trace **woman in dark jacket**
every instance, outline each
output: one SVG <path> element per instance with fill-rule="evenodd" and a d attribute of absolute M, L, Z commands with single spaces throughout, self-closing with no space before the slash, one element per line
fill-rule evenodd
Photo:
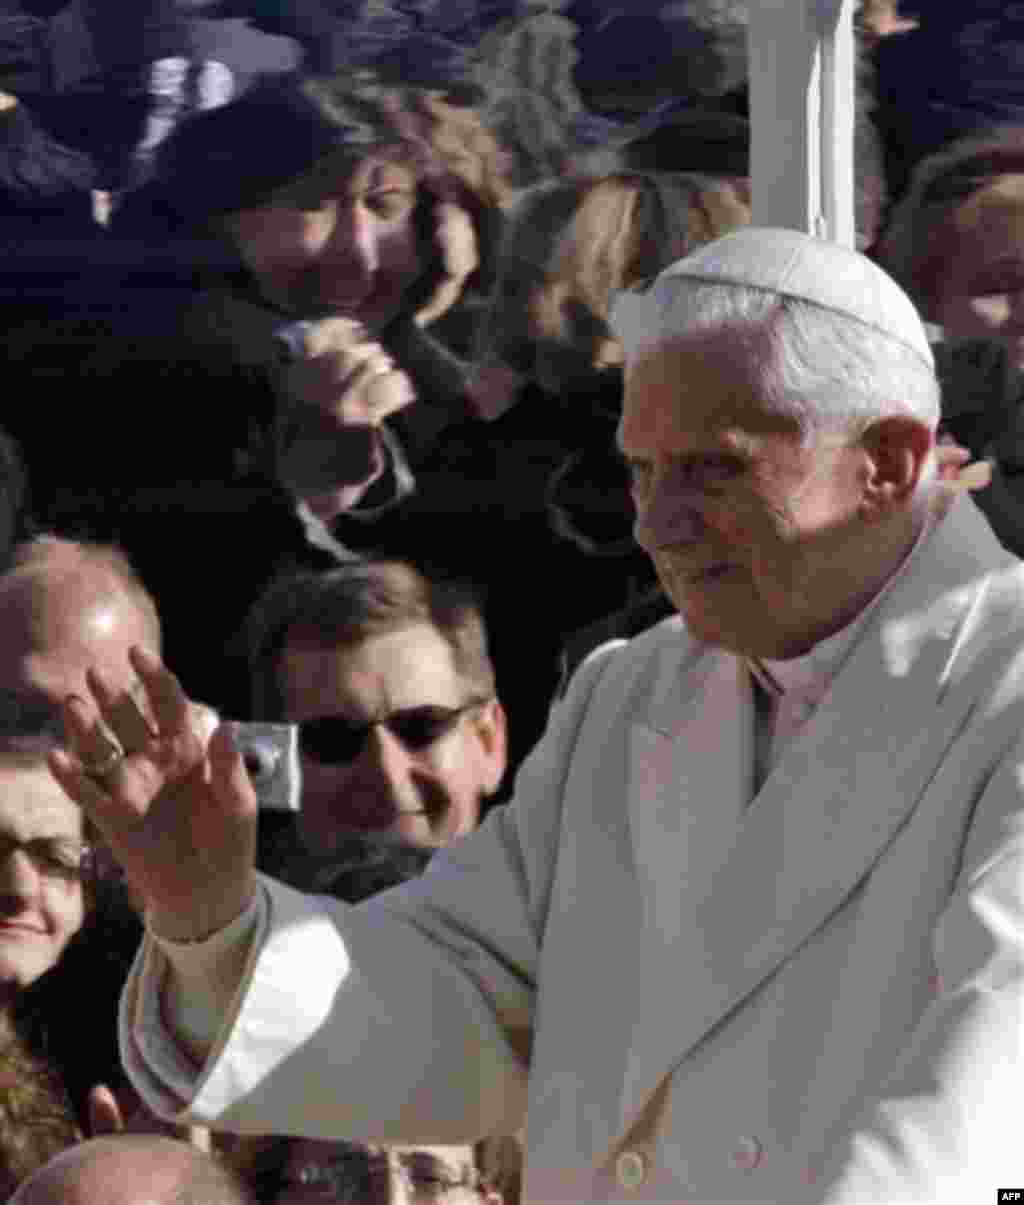
<path fill-rule="evenodd" d="M 59 321 L 31 322 L 6 333 L 8 396 L 1 420 L 25 450 L 33 508 L 40 521 L 60 533 L 120 541 L 157 600 L 167 635 L 168 657 L 192 694 L 238 715 L 247 707 L 244 658 L 232 656 L 231 637 L 270 574 L 290 564 L 321 565 L 336 555 L 321 521 L 342 507 L 369 506 L 408 487 L 409 474 L 382 420 L 417 397 L 429 396 L 439 409 L 461 406 L 462 368 L 433 344 L 420 326 L 449 308 L 480 261 L 468 189 L 446 172 L 407 117 L 411 105 L 365 78 L 346 89 L 287 79 L 260 86 L 232 105 L 196 116 L 166 142 L 155 179 L 127 198 L 73 300 L 65 298 Z"/>

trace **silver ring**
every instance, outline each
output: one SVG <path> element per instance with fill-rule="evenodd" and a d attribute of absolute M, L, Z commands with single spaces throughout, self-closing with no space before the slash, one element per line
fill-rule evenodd
<path fill-rule="evenodd" d="M 83 762 L 83 769 L 90 778 L 99 779 L 106 779 L 124 759 L 125 755 L 124 751 L 118 744 L 111 744 L 105 756 L 100 760 L 89 762 Z"/>

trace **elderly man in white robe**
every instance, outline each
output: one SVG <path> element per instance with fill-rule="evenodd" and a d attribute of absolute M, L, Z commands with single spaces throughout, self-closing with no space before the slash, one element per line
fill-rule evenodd
<path fill-rule="evenodd" d="M 651 555 L 679 614 L 632 640 L 603 647 L 583 664 L 518 779 L 513 802 L 435 860 L 422 878 L 354 908 L 290 891 L 252 871 L 255 800 L 225 730 L 203 745 L 176 680 L 148 653 L 132 654 L 149 694 L 149 737 L 127 729 L 125 697 L 99 676 L 67 709 L 70 749 L 53 757 L 52 771 L 102 828 L 148 905 L 148 938 L 122 1003 L 123 1058 L 146 1101 L 169 1116 L 224 1128 L 398 1142 L 456 1143 L 526 1125 L 525 1202 L 766 1202 L 794 1205 L 985 1201 L 1024 1182 L 1020 1100 L 1024 1084 L 1024 567 L 1001 547 L 971 499 L 952 495 L 936 470 L 938 392 L 926 335 L 906 294 L 864 257 L 795 232 L 744 229 L 707 246 L 665 271 L 647 293 L 620 297 L 612 323 L 626 350 L 626 391 L 619 443 L 633 473 L 637 539 Z"/>

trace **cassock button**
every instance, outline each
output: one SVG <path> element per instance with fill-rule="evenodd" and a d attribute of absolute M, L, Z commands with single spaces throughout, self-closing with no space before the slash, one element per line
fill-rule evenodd
<path fill-rule="evenodd" d="M 634 1150 L 621 1152 L 616 1161 L 616 1176 L 619 1184 L 624 1190 L 632 1192 L 638 1190 L 644 1182 L 647 1172 L 647 1161 L 643 1154 Z"/>
<path fill-rule="evenodd" d="M 742 1170 L 751 1171 L 759 1165 L 763 1156 L 763 1147 L 756 1137 L 742 1137 L 738 1142 L 733 1152 L 732 1158 L 734 1165 Z"/>

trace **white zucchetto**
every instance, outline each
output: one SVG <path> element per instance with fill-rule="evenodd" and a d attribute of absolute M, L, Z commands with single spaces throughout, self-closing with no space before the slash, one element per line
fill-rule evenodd
<path fill-rule="evenodd" d="M 795 230 L 745 227 L 706 244 L 661 272 L 648 290 L 642 293 L 624 291 L 614 294 L 610 317 L 611 328 L 631 357 L 638 347 L 685 334 L 680 316 L 674 315 L 679 282 L 690 281 L 738 285 L 755 288 L 818 305 L 868 325 L 916 351 L 930 367 L 935 364 L 926 332 L 914 304 L 901 287 L 866 256 L 845 247 Z"/>

